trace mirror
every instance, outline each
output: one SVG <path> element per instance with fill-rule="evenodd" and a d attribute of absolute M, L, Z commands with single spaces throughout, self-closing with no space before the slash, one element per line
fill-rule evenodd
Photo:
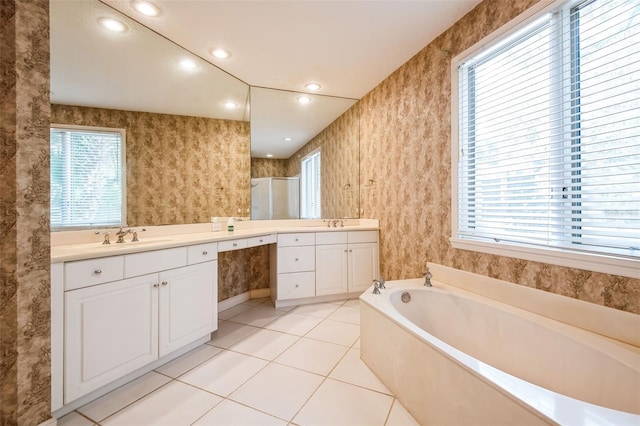
<path fill-rule="evenodd" d="M 272 169 L 268 176 L 299 174 L 301 158 L 319 145 L 323 151 L 322 176 L 323 217 L 358 217 L 358 116 L 356 100 L 315 95 L 305 110 L 295 110 L 299 105 L 288 102 L 301 94 L 271 89 L 252 87 L 251 93 L 248 85 L 100 1 L 51 0 L 51 85 L 52 123 L 127 129 L 126 149 L 127 221 L 129 226 L 208 222 L 211 216 L 250 216 L 250 178 Z M 99 24 L 99 19 L 113 16 L 125 24 L 124 32 L 109 32 Z M 271 159 L 264 158 L 263 142 L 275 140 L 282 149 Z M 276 133 L 275 129 L 285 129 L 297 146 L 289 144 Z M 185 70 L 180 64 L 186 58 L 196 66 Z M 232 100 L 238 107 L 227 110 L 223 104 Z"/>
<path fill-rule="evenodd" d="M 252 180 L 270 177 L 295 177 L 300 175 L 302 159 L 308 154 L 320 148 L 321 155 L 321 213 L 323 218 L 358 218 L 359 203 L 359 117 L 356 99 L 343 98 L 263 88 L 251 87 L 251 130 Z M 306 96 L 309 102 L 301 105 L 299 100 L 301 96 Z M 252 203 L 253 210 L 257 207 Z"/>

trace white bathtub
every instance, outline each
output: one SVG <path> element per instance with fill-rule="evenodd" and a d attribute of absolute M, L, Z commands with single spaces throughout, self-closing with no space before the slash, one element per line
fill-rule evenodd
<path fill-rule="evenodd" d="M 640 351 L 636 346 L 625 343 L 463 290 L 434 281 L 434 287 L 424 288 L 421 279 L 390 282 L 380 296 L 365 292 L 361 298 L 361 357 L 421 424 L 448 425 L 547 424 L 586 425 L 640 425 Z M 637 325 L 638 316 L 623 313 L 622 317 L 628 327 Z M 575 314 L 576 302 L 568 299 L 566 309 Z M 403 303 L 400 297 L 405 291 L 411 295 L 411 302 Z M 620 318 L 618 313 L 612 312 L 614 320 Z M 600 315 L 607 312 L 598 307 Z"/>

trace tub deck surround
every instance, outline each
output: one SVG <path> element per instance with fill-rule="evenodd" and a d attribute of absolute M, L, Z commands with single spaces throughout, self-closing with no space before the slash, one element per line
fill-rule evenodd
<path fill-rule="evenodd" d="M 182 225 L 148 226 L 130 227 L 138 231 L 140 241 L 134 243 L 130 242 L 130 236 L 125 237 L 126 243 L 119 244 L 115 243 L 114 229 L 71 231 L 63 231 L 51 233 L 51 263 L 57 263 L 155 250 L 211 242 L 217 242 L 285 233 L 332 232 L 378 230 L 378 221 L 374 219 L 347 219 L 344 227 L 330 228 L 321 220 L 234 221 L 235 230 L 231 232 L 226 231 L 212 232 L 210 223 Z M 112 231 L 111 245 L 102 245 L 103 231 Z M 224 230 L 226 228 L 226 218 L 221 218 Z"/>
<path fill-rule="evenodd" d="M 601 307 L 595 314 L 591 311 L 593 304 L 564 297 L 565 306 L 557 295 L 532 290 L 543 294 L 532 295 L 527 287 L 518 295 L 511 292 L 513 284 L 503 289 L 500 282 L 473 282 L 480 276 L 460 271 L 445 271 L 438 265 L 431 265 L 433 289 L 423 288 L 424 279 L 389 281 L 382 295 L 372 295 L 372 288 L 361 296 L 361 336 L 362 358 L 421 424 L 567 424 L 640 425 L 640 348 L 633 343 L 640 329 L 640 316 Z M 592 315 L 605 324 L 590 331 L 588 321 L 582 329 L 574 325 L 575 319 Z M 504 304 L 498 299 L 528 300 L 527 310 Z M 460 288 L 471 286 L 491 294 L 493 299 Z M 400 301 L 404 290 L 413 296 L 408 305 Z M 442 283 L 452 277 L 462 281 Z M 510 350 L 509 343 L 518 346 Z"/>

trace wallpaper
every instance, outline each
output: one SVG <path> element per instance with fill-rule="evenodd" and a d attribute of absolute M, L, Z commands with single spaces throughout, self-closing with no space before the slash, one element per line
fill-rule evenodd
<path fill-rule="evenodd" d="M 300 174 L 301 162 L 305 156 L 319 147 L 321 148 L 321 217 L 326 218 L 349 218 L 358 217 L 359 181 L 359 169 L 360 165 L 359 156 L 359 104 L 357 103 L 288 159 L 287 164 L 287 176 L 295 176 Z"/>
<path fill-rule="evenodd" d="M 248 122 L 162 114 L 60 105 L 52 105 L 52 123 L 121 128 L 126 128 L 127 218 L 128 226 L 192 223 L 208 222 L 211 216 L 225 217 L 238 215 L 238 209 L 244 212 L 249 207 L 250 193 L 250 135 Z"/>
<path fill-rule="evenodd" d="M 218 253 L 218 271 L 219 275 L 218 292 L 218 300 L 221 301 L 253 289 L 264 289 L 270 287 L 269 275 L 270 267 L 270 253 L 268 245 L 264 245 L 247 249 Z"/>
<path fill-rule="evenodd" d="M 0 145 L 0 417 L 1 425 L 36 425 L 50 418 L 50 267 L 49 216 L 49 51 L 48 0 L 3 0 L 0 4 Z"/>
<path fill-rule="evenodd" d="M 536 0 L 493 0 L 483 2 L 397 70 L 360 101 L 360 180 L 362 217 L 380 219 L 380 250 L 381 272 L 385 279 L 400 279 L 424 275 L 426 262 L 430 261 L 607 306 L 640 314 L 640 280 L 504 257 L 453 249 L 449 241 L 451 234 L 451 197 L 450 66 L 451 58 L 469 47 L 534 4 Z"/>
<path fill-rule="evenodd" d="M 283 159 L 261 158 L 251 158 L 251 178 L 276 177 L 287 177 L 287 160 Z"/>

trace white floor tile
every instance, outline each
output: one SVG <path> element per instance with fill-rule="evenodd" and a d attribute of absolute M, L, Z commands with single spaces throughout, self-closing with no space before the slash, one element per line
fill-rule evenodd
<path fill-rule="evenodd" d="M 68 414 L 57 420 L 57 426 L 92 426 L 96 424 L 89 420 L 80 414 L 74 411 Z"/>
<path fill-rule="evenodd" d="M 395 399 L 390 413 L 385 426 L 419 426 L 419 424 L 411 414 L 402 406 L 397 399 Z"/>
<path fill-rule="evenodd" d="M 328 316 L 328 319 L 359 325 L 360 323 L 360 311 L 359 307 L 353 307 L 344 305 L 337 308 L 338 309 Z"/>
<path fill-rule="evenodd" d="M 258 331 L 259 328 L 233 322 L 229 321 L 219 321 L 218 328 L 211 341 L 207 342 L 207 344 L 223 348 L 227 348 L 231 346 L 246 337 Z"/>
<path fill-rule="evenodd" d="M 173 381 L 150 394 L 133 404 L 111 416 L 100 424 L 107 426 L 118 425 L 130 426 L 155 425 L 169 425 L 173 426 L 184 425 L 190 425 L 222 400 L 220 397 L 177 381 Z"/>
<path fill-rule="evenodd" d="M 252 308 L 232 317 L 230 320 L 234 322 L 250 325 L 257 327 L 263 327 L 280 316 L 285 314 L 285 312 L 278 310 L 271 306 L 267 306 L 265 303 Z"/>
<path fill-rule="evenodd" d="M 282 354 L 275 359 L 275 362 L 325 376 L 330 372 L 347 351 L 347 348 L 343 346 L 306 338 L 301 338 Z"/>
<path fill-rule="evenodd" d="M 229 351 L 225 351 L 215 357 L 207 361 L 183 375 L 179 380 L 205 390 L 224 396 L 228 395 L 267 364 L 266 361 L 253 357 Z"/>
<path fill-rule="evenodd" d="M 393 401 L 393 397 L 330 379 L 326 379 L 293 420 L 296 424 L 305 425 L 348 425 L 352 426 L 359 425 L 383 425 Z"/>
<path fill-rule="evenodd" d="M 225 310 L 219 312 L 218 317 L 221 320 L 227 320 L 241 313 L 251 309 L 253 307 L 250 305 L 246 305 L 241 303 Z"/>
<path fill-rule="evenodd" d="M 360 349 L 360 338 L 358 338 L 358 339 L 354 344 L 352 347 L 355 349 Z"/>
<path fill-rule="evenodd" d="M 329 377 L 373 390 L 391 395 L 391 393 L 386 387 L 364 363 L 360 358 L 360 351 L 356 349 L 350 349 L 330 374 Z"/>
<path fill-rule="evenodd" d="M 229 348 L 230 350 L 250 355 L 270 361 L 274 359 L 292 345 L 299 337 L 293 335 L 265 329 L 262 329 Z"/>
<path fill-rule="evenodd" d="M 344 306 L 355 307 L 359 307 L 360 305 L 360 300 L 358 299 L 348 299 L 344 304 Z"/>
<path fill-rule="evenodd" d="M 156 371 L 169 377 L 176 378 L 200 364 L 216 355 L 223 350 L 220 348 L 208 345 L 202 345 L 183 355 L 157 368 Z"/>
<path fill-rule="evenodd" d="M 229 396 L 228 398 L 283 419 L 290 420 L 298 411 L 320 384 L 324 377 L 282 365 L 271 363 Z"/>
<path fill-rule="evenodd" d="M 308 333 L 305 337 L 313 338 L 314 339 L 339 344 L 345 346 L 352 346 L 358 338 L 360 333 L 360 327 L 357 325 L 327 319 L 324 320 Z"/>
<path fill-rule="evenodd" d="M 304 335 L 317 325 L 323 319 L 293 313 L 289 313 L 278 318 L 266 326 L 265 328 L 286 333 L 302 336 Z"/>
<path fill-rule="evenodd" d="M 292 312 L 298 314 L 306 315 L 310 316 L 324 319 L 338 308 L 338 305 L 330 303 L 319 303 L 317 304 L 305 305 L 296 307 Z"/>
<path fill-rule="evenodd" d="M 99 422 L 111 415 L 171 381 L 169 377 L 157 373 L 152 371 L 83 406 L 76 411 L 78 411 L 96 422 Z"/>
<path fill-rule="evenodd" d="M 230 400 L 224 400 L 194 424 L 194 426 L 206 426 L 204 425 L 217 426 L 222 425 L 229 426 L 233 425 L 252 426 L 286 426 L 287 422 Z"/>

